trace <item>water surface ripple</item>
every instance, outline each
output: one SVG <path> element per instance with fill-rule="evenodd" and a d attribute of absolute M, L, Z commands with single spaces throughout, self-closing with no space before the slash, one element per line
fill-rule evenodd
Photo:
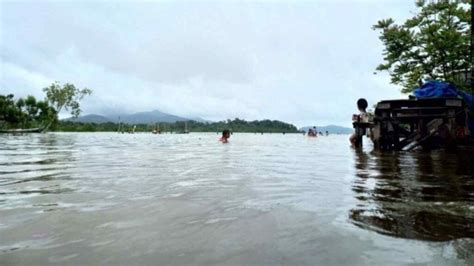
<path fill-rule="evenodd" d="M 212 264 L 243 265 L 254 264 L 283 265 L 318 264 L 357 265 L 442 264 L 474 265 L 474 154 L 466 151 L 448 154 L 440 152 L 426 153 L 376 153 L 369 145 L 360 151 L 350 149 L 346 135 L 312 138 L 289 134 L 234 134 L 229 144 L 218 143 L 216 134 L 171 135 L 96 133 L 49 133 L 18 136 L 0 135 L 0 265 L 159 265 Z"/>

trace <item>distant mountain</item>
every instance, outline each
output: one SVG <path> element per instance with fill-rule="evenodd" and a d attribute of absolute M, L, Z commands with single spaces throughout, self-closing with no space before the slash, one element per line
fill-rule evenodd
<path fill-rule="evenodd" d="M 104 116 L 94 114 L 90 114 L 90 115 L 81 116 L 77 118 L 69 118 L 64 120 L 69 121 L 86 123 L 103 123 L 112 122 L 112 120 Z"/>
<path fill-rule="evenodd" d="M 67 121 L 79 122 L 88 123 L 101 123 L 112 122 L 116 123 L 120 122 L 130 124 L 140 124 L 165 123 L 173 123 L 179 121 L 187 121 L 192 120 L 200 122 L 209 122 L 200 118 L 195 118 L 191 119 L 170 114 L 166 113 L 156 110 L 148 112 L 140 112 L 132 114 L 116 114 L 104 116 L 95 114 L 85 115 L 74 119 L 72 118 L 64 119 Z"/>
<path fill-rule="evenodd" d="M 349 134 L 353 133 L 353 129 L 351 128 L 344 127 L 335 125 L 330 125 L 326 126 L 316 126 L 318 132 L 323 132 L 324 134 L 326 130 L 327 131 L 331 134 Z M 303 130 L 307 132 L 309 128 L 313 128 L 309 126 L 308 126 L 307 127 L 303 127 L 299 129 L 302 130 Z"/>
<path fill-rule="evenodd" d="M 147 124 L 160 122 L 164 122 L 173 123 L 179 121 L 186 121 L 190 119 L 173 115 L 158 111 L 158 110 L 147 112 L 140 112 L 132 114 L 123 114 L 112 116 L 107 116 L 114 122 L 119 122 L 119 116 L 121 122 L 132 124 Z"/>

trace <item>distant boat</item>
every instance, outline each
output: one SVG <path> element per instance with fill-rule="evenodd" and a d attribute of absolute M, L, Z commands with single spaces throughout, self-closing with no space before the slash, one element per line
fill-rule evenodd
<path fill-rule="evenodd" d="M 20 134 L 25 133 L 42 133 L 44 130 L 44 128 L 31 128 L 29 129 L 1 129 L 0 132 L 1 133 Z"/>

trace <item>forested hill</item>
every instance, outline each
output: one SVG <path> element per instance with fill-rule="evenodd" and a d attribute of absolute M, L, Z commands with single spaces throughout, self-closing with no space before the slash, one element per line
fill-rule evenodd
<path fill-rule="evenodd" d="M 122 124 L 121 126 L 117 123 L 110 122 L 104 123 L 87 123 L 67 121 L 60 121 L 53 129 L 54 131 L 77 132 L 91 132 L 106 131 L 115 132 L 119 130 L 119 125 L 121 131 L 130 131 L 135 125 L 136 127 L 135 132 L 150 132 L 157 128 L 162 132 L 182 132 L 186 129 L 190 132 L 217 132 L 228 129 L 234 132 L 256 132 L 293 133 L 297 133 L 298 129 L 294 125 L 275 120 L 246 121 L 241 119 L 235 118 L 237 119 L 224 121 L 208 123 L 193 121 L 186 121 L 188 122 L 179 121 L 172 123 L 161 123 L 139 124 L 134 125 L 130 124 Z"/>

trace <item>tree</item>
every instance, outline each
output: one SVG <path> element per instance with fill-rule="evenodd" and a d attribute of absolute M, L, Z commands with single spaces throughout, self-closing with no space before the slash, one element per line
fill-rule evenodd
<path fill-rule="evenodd" d="M 70 111 L 71 115 L 76 118 L 80 115 L 81 111 L 79 103 L 85 96 L 92 94 L 92 90 L 87 88 L 81 89 L 76 88 L 73 84 L 67 83 L 62 86 L 57 82 L 56 82 L 47 87 L 42 90 L 46 93 L 46 99 L 55 109 L 57 113 L 61 112 L 63 108 L 68 111 Z"/>
<path fill-rule="evenodd" d="M 418 11 L 415 16 L 398 25 L 391 18 L 378 21 L 372 28 L 380 31 L 380 39 L 384 45 L 384 62 L 377 67 L 377 71 L 389 71 L 391 78 L 391 83 L 402 86 L 402 92 L 409 93 L 416 88 L 420 80 L 438 79 L 451 82 L 462 89 L 466 90 L 470 87 L 467 75 L 473 64 L 470 54 L 470 9 L 469 0 L 452 1 L 444 0 L 435 1 L 417 0 L 416 5 Z"/>
<path fill-rule="evenodd" d="M 71 115 L 75 118 L 79 116 L 81 112 L 79 101 L 83 99 L 86 96 L 92 94 L 92 90 L 87 88 L 81 89 L 76 88 L 73 84 L 67 83 L 62 86 L 59 82 L 56 82 L 47 87 L 42 90 L 46 93 L 46 100 L 55 110 L 55 115 L 51 119 L 50 123 L 46 126 L 45 130 L 49 128 L 54 121 L 57 120 L 57 115 L 61 112 L 63 108 L 68 111 L 70 111 Z"/>
<path fill-rule="evenodd" d="M 46 94 L 45 101 L 37 101 L 35 97 L 31 96 L 24 98 L 20 98 L 15 101 L 13 94 L 5 95 L 0 95 L 0 127 L 13 128 L 39 128 L 46 130 L 54 123 L 58 121 L 58 114 L 63 109 L 70 111 L 73 117 L 78 117 L 81 111 L 79 103 L 86 95 L 90 95 L 92 91 L 86 88 L 82 89 L 77 89 L 73 84 L 67 83 L 63 86 L 56 82 L 48 87 L 43 89 Z"/>
<path fill-rule="evenodd" d="M 27 96 L 26 98 L 20 98 L 15 101 L 14 99 L 14 95 L 10 94 L 8 95 L 0 95 L 0 127 L 13 128 L 27 128 L 42 127 L 50 121 L 51 117 L 56 117 L 56 112 L 47 102 L 41 101 L 37 101 L 35 97 L 31 96 Z"/>
<path fill-rule="evenodd" d="M 20 121 L 19 112 L 20 114 L 20 112 L 14 100 L 14 95 L 12 94 L 8 94 L 10 95 L 0 95 L 0 121 L 3 123 L 13 125 L 17 125 Z"/>

